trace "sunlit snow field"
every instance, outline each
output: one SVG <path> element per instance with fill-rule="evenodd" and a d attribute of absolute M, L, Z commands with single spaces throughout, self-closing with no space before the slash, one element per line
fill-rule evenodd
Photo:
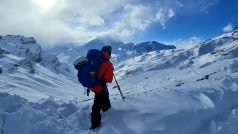
<path fill-rule="evenodd" d="M 86 96 L 85 90 L 77 80 L 75 70 L 67 70 L 64 65 L 57 62 L 56 58 L 35 63 L 32 71 L 26 64 L 20 65 L 15 64 L 21 62 L 24 56 L 16 56 L 16 54 L 0 54 L 0 61 L 3 71 L 0 75 L 0 134 L 77 134 L 81 133 L 116 134 L 159 134 L 234 134 L 238 133 L 238 90 L 238 54 L 237 29 L 231 34 L 223 35 L 193 47 L 188 47 L 171 50 L 165 50 L 158 52 L 154 51 L 131 57 L 119 62 L 115 62 L 115 75 L 126 98 L 125 101 L 122 100 L 114 81 L 108 85 L 112 107 L 108 112 L 102 114 L 102 125 L 94 131 L 90 131 L 90 116 L 94 93 L 90 93 L 90 96 Z"/>

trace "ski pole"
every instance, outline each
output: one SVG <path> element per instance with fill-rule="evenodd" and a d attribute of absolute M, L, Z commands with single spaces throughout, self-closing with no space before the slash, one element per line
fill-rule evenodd
<path fill-rule="evenodd" d="M 118 83 L 114 74 L 113 75 L 116 83 L 121 96 L 123 101 L 125 100 L 125 98 L 122 93 L 121 89 Z"/>

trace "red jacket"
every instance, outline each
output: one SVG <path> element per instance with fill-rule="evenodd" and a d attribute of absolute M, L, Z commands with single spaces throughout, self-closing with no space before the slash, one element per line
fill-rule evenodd
<path fill-rule="evenodd" d="M 104 57 L 106 61 L 101 64 L 98 74 L 98 79 L 100 80 L 104 79 L 107 83 L 111 83 L 113 79 L 113 64 L 109 61 L 110 57 L 107 53 L 103 52 Z M 96 92 L 101 92 L 104 88 L 105 87 L 101 85 L 97 85 L 99 86 L 96 86 L 90 89 L 91 91 Z"/>

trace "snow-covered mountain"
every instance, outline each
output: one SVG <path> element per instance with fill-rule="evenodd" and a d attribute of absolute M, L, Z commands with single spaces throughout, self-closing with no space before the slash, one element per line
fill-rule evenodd
<path fill-rule="evenodd" d="M 18 36 L 8 35 L 6 36 L 1 36 L 0 41 L 0 48 L 4 51 L 10 55 L 12 55 L 21 58 L 21 60 L 17 63 L 15 63 L 15 66 L 22 66 L 28 69 L 29 69 L 30 72 L 34 72 L 34 66 L 37 62 L 38 63 L 42 65 L 45 66 L 53 71 L 57 73 L 61 73 L 62 74 L 67 75 L 71 72 L 70 71 L 66 64 L 60 63 L 57 57 L 53 55 L 49 54 L 45 54 L 41 47 L 36 41 L 33 37 L 25 37 L 17 35 Z"/>
<path fill-rule="evenodd" d="M 0 54 L 0 65 L 4 69 L 0 76 L 0 87 L 1 91 L 0 96 L 0 134 L 15 134 L 19 133 L 26 134 L 39 133 L 76 134 L 80 133 L 117 134 L 146 133 L 155 134 L 159 133 L 166 134 L 234 134 L 238 133 L 237 125 L 238 123 L 238 51 L 238 29 L 236 28 L 230 32 L 225 33 L 217 37 L 210 39 L 195 46 L 181 48 L 177 49 L 161 50 L 162 44 L 157 48 L 156 42 L 146 42 L 138 44 L 124 44 L 117 40 L 118 45 L 112 46 L 115 50 L 113 54 L 120 54 L 122 55 L 133 49 L 133 56 L 127 56 L 114 64 L 116 76 L 126 100 L 122 101 L 115 83 L 109 85 L 109 89 L 112 107 L 108 112 L 102 114 L 102 126 L 97 130 L 91 133 L 88 129 L 90 126 L 90 115 L 93 98 L 92 92 L 89 97 L 83 94 L 83 89 L 77 82 L 75 77 L 56 72 L 49 66 L 50 62 L 46 65 L 42 63 L 50 51 L 41 54 L 41 61 L 31 60 L 34 64 L 35 73 L 29 73 L 24 67 L 20 66 L 15 67 L 14 64 L 26 58 L 24 53 L 22 56 L 7 50 L 7 47 L 2 47 L 3 42 L 7 42 L 4 35 L 0 40 L 1 47 Z M 56 54 L 59 62 L 63 61 L 69 64 L 74 59 L 72 55 L 77 56 L 85 53 L 90 46 L 96 47 L 99 40 L 96 39 L 79 49 L 63 47 L 51 54 Z M 46 99 L 39 101 L 42 98 L 46 98 L 49 96 L 53 96 Z M 103 45 L 109 43 L 101 41 Z"/>
<path fill-rule="evenodd" d="M 98 38 L 91 41 L 85 44 L 82 48 L 85 50 L 92 49 L 92 48 L 101 49 L 102 46 L 107 45 L 111 45 L 113 49 L 113 54 L 117 55 L 121 55 L 125 56 L 126 54 L 129 55 L 131 54 L 138 55 L 145 53 L 147 53 L 153 51 L 158 51 L 171 49 L 175 49 L 176 47 L 172 45 L 166 45 L 159 43 L 156 41 L 150 41 L 138 43 L 124 43 L 118 40 L 111 37 L 105 37 L 103 38 Z"/>
<path fill-rule="evenodd" d="M 42 60 L 42 50 L 39 44 L 36 43 L 35 39 L 31 37 L 29 38 L 25 38 L 22 36 L 17 35 L 17 36 L 8 35 L 6 36 L 0 36 L 0 46 L 3 50 L 4 49 L 10 53 L 19 57 L 22 57 L 33 61 L 38 62 Z"/>
<path fill-rule="evenodd" d="M 153 51 L 167 50 L 172 49 L 176 49 L 176 47 L 172 45 L 166 45 L 159 43 L 156 41 L 149 41 L 145 42 L 139 43 L 135 45 L 134 45 L 132 49 L 136 51 L 136 52 L 140 54 L 147 53 Z"/>
<path fill-rule="evenodd" d="M 146 53 L 153 51 L 158 51 L 158 52 L 162 50 L 175 49 L 176 47 L 172 45 L 166 45 L 159 43 L 156 41 L 151 41 L 139 43 L 135 44 L 136 43 L 124 43 L 118 40 L 111 37 L 100 37 L 102 38 L 98 38 L 94 39 L 83 45 L 77 45 L 77 43 L 67 43 L 60 45 L 62 46 L 52 48 L 47 51 L 47 53 L 51 53 L 52 54 L 57 55 L 60 61 L 67 64 L 73 69 L 72 62 L 79 56 L 85 56 L 88 50 L 91 49 L 100 49 L 105 45 L 111 45 L 113 49 L 112 56 L 112 60 L 114 63 L 118 63 L 127 59 L 133 57 Z"/>
<path fill-rule="evenodd" d="M 147 53 L 141 55 L 136 57 L 131 58 L 116 65 L 118 69 L 115 69 L 122 74 L 128 74 L 131 72 L 140 72 L 143 70 L 148 71 L 155 70 L 159 70 L 177 67 L 181 69 L 184 68 L 190 68 L 194 66 L 196 66 L 200 68 L 204 67 L 221 60 L 230 59 L 236 58 L 238 54 L 238 44 L 237 46 L 238 38 L 238 30 L 237 28 L 232 31 L 221 35 L 212 39 L 210 39 L 195 46 L 190 47 L 186 47 L 178 49 L 166 50 L 159 52 L 154 51 Z M 127 64 L 129 63 L 133 63 L 133 65 L 131 64 Z"/>
<path fill-rule="evenodd" d="M 40 45 L 36 42 L 34 38 L 30 37 L 30 38 L 17 35 L 17 36 L 10 35 L 6 36 L 1 36 L 0 41 L 0 46 L 1 50 L 0 57 L 1 74 L 0 85 L 1 92 L 8 92 L 8 93 L 21 95 L 23 97 L 28 98 L 32 101 L 38 101 L 43 98 L 48 98 L 49 96 L 56 95 L 60 98 L 64 99 L 68 97 L 76 97 L 71 95 L 79 92 L 78 88 L 83 88 L 79 86 L 76 80 L 76 76 L 72 72 L 66 64 L 60 62 L 56 56 L 48 54 L 45 54 Z M 68 92 L 65 97 L 61 95 L 67 88 Z"/>

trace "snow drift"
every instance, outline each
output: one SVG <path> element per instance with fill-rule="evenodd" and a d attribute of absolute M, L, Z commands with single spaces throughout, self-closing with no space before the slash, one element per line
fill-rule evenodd
<path fill-rule="evenodd" d="M 234 134 L 238 133 L 238 103 L 237 99 L 238 95 L 238 32 L 236 28 L 234 30 L 191 47 L 176 49 L 158 51 L 140 47 L 143 52 L 117 62 L 115 69 L 115 74 L 119 81 L 122 91 L 127 99 L 123 102 L 114 84 L 109 85 L 109 89 L 112 107 L 108 112 L 102 114 L 102 123 L 101 127 L 93 132 L 89 131 L 90 123 L 90 116 L 93 94 L 87 97 L 83 94 L 83 87 L 80 86 L 75 78 L 76 74 L 69 75 L 72 70 L 62 63 L 62 61 L 69 61 L 64 56 L 69 57 L 82 54 L 80 50 L 72 52 L 73 48 L 67 50 L 67 56 L 65 52 L 49 55 L 41 50 L 32 38 L 27 38 L 21 41 L 20 37 L 7 37 L 1 36 L 0 43 L 0 64 L 2 67 L 2 73 L 0 73 L 0 87 L 1 91 L 0 96 L 0 134 L 40 134 L 44 133 L 73 134 L 83 133 L 114 134 L 148 133 L 174 134 Z M 118 48 L 115 55 L 123 55 L 126 51 L 122 48 Z M 33 63 L 32 69 L 36 71 L 31 72 L 28 63 L 27 59 Z M 30 49 L 28 53 L 25 49 L 19 48 L 19 46 Z M 29 46 L 24 46 L 27 44 L 32 44 Z M 35 57 L 40 57 L 38 61 Z M 59 51 L 64 50 L 60 48 Z"/>

